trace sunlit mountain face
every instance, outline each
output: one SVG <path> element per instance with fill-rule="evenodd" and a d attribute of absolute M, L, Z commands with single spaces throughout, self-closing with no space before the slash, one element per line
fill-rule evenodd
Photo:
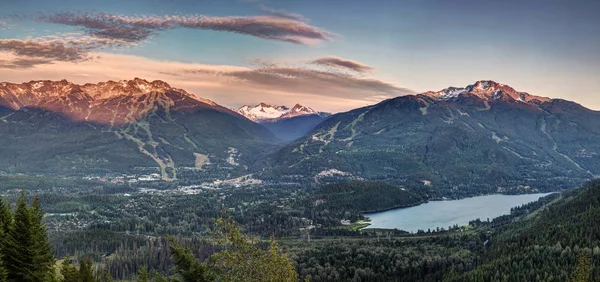
<path fill-rule="evenodd" d="M 174 88 L 165 82 L 156 80 L 151 82 L 138 78 L 131 80 L 112 81 L 90 84 L 78 85 L 65 80 L 57 81 L 33 81 L 21 84 L 7 83 L 0 83 L 0 105 L 15 110 L 26 108 L 38 108 L 61 114 L 74 121 L 88 122 L 113 126 L 119 126 L 138 121 L 143 117 L 150 115 L 158 111 L 166 112 L 190 112 L 203 108 L 209 108 L 224 112 L 231 112 L 209 100 L 200 98 L 181 89 Z"/>

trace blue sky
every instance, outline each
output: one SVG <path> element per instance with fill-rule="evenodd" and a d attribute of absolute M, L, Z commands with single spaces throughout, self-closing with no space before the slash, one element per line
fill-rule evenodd
<path fill-rule="evenodd" d="M 600 109 L 600 16 L 600 1 L 532 0 L 512 1 L 459 0 L 353 1 L 171 1 L 163 0 L 131 1 L 97 1 L 1 0 L 0 21 L 0 75 L 14 82 L 64 78 L 80 83 L 134 78 L 161 79 L 198 95 L 232 107 L 261 101 L 288 105 L 299 102 L 321 110 L 340 111 L 376 102 L 384 98 L 454 86 L 464 86 L 483 79 L 491 79 L 536 95 L 573 100 L 593 109 Z M 94 26 L 98 21 L 111 24 L 120 33 L 100 31 Z M 127 29 L 149 33 L 134 40 L 120 32 Z M 281 78 L 289 79 L 290 72 L 304 80 L 289 84 Z M 348 68 L 350 63 L 368 67 L 367 71 Z M 56 44 L 64 44 L 74 54 L 68 54 Z M 55 51 L 49 52 L 43 44 L 54 44 Z M 166 25 L 159 28 L 150 25 L 158 21 Z M 119 17 L 117 22 L 99 14 Z M 256 24 L 250 27 L 241 25 L 248 21 Z M 40 49 L 42 53 L 24 52 L 28 50 Z M 190 21 L 194 21 L 194 28 L 185 25 Z"/>

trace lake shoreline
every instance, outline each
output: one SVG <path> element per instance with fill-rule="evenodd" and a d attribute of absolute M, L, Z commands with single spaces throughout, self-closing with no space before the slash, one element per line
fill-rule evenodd
<path fill-rule="evenodd" d="M 405 217 L 398 214 L 408 210 L 423 207 L 427 205 L 434 205 L 430 210 L 418 212 L 419 220 L 421 217 L 428 218 L 429 216 L 429 221 L 425 220 L 424 222 L 432 225 L 424 228 L 424 230 L 440 227 L 445 228 L 456 224 L 460 221 L 459 226 L 467 225 L 468 221 L 480 218 L 494 218 L 506 214 L 506 208 L 510 213 L 510 208 L 527 203 L 536 201 L 540 198 L 555 193 L 560 193 L 560 191 L 554 192 L 519 194 L 504 194 L 498 193 L 455 199 L 423 201 L 414 205 L 400 207 L 374 212 L 364 212 L 363 215 L 368 219 L 370 224 L 359 230 L 368 229 L 395 230 L 393 229 L 403 230 L 412 233 L 417 232 L 410 225 L 415 225 L 417 221 L 414 218 L 412 223 L 405 223 L 409 225 L 402 228 L 399 226 L 382 226 L 392 224 L 400 224 L 401 219 L 410 221 L 411 216 Z M 488 198 L 495 196 L 507 203 L 502 203 L 502 201 L 494 201 L 490 203 L 489 209 L 496 209 L 489 212 L 487 205 L 477 206 L 477 201 L 488 200 Z M 450 207 L 457 204 L 454 211 L 444 211 L 436 217 L 435 205 L 441 204 Z M 515 201 L 513 205 L 510 198 L 502 198 L 507 196 L 523 198 L 527 202 Z M 447 218 L 448 222 L 441 223 L 441 222 L 434 223 L 437 217 Z M 464 206 L 464 208 L 461 204 L 473 201 L 474 207 Z M 534 196 L 539 194 L 538 198 L 527 200 L 527 196 Z M 493 206 L 496 202 L 500 202 L 503 206 L 497 207 Z M 477 214 L 477 209 L 484 211 L 482 216 Z M 472 208 L 474 208 L 472 214 L 468 214 Z M 487 215 L 492 211 L 492 215 Z M 392 217 L 391 214 L 397 214 Z"/>

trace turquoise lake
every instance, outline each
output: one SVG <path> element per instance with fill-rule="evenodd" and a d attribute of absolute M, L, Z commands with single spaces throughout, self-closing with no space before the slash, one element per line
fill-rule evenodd
<path fill-rule="evenodd" d="M 443 228 L 447 228 L 456 224 L 460 226 L 467 225 L 469 221 L 479 218 L 483 221 L 510 213 L 510 208 L 535 201 L 541 197 L 551 194 L 552 193 L 539 193 L 537 194 L 511 195 L 491 195 L 468 198 L 459 200 L 433 201 L 417 206 L 406 208 L 402 208 L 381 212 L 365 214 L 371 220 L 369 228 L 399 229 L 411 232 L 416 232 L 420 229 L 426 231 L 429 229 L 433 230 L 437 227 Z"/>

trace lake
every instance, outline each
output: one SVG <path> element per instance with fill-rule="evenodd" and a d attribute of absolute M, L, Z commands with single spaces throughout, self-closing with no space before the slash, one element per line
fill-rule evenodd
<path fill-rule="evenodd" d="M 399 229 L 411 232 L 416 232 L 420 229 L 426 231 L 430 229 L 434 230 L 436 227 L 447 228 L 456 224 L 460 226 L 467 225 L 469 221 L 479 218 L 483 221 L 510 213 L 510 208 L 535 201 L 544 196 L 552 193 L 538 193 L 536 194 L 510 195 L 491 195 L 468 198 L 459 200 L 437 201 L 433 201 L 417 206 L 406 208 L 402 208 L 381 212 L 365 214 L 371 220 L 369 228 Z"/>

